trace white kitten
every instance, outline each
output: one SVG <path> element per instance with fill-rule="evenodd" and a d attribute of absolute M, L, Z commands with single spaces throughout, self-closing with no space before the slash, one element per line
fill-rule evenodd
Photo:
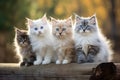
<path fill-rule="evenodd" d="M 98 24 L 96 18 L 96 16 L 94 15 L 91 17 L 86 18 L 80 17 L 77 15 L 75 17 L 76 22 L 75 23 L 74 35 L 75 43 L 76 51 L 78 59 L 77 60 L 78 63 L 85 62 L 105 62 L 109 61 L 110 55 L 112 52 L 110 48 L 110 45 L 99 29 Z M 92 46 L 96 46 L 92 48 L 94 50 L 92 54 L 91 52 L 89 55 L 90 48 L 89 50 L 89 45 L 90 47 Z M 95 49 L 96 48 L 98 49 Z"/>
<path fill-rule="evenodd" d="M 38 65 L 42 63 L 43 64 L 49 64 L 51 62 L 52 54 L 52 48 L 51 50 L 52 46 L 51 48 L 52 44 L 51 29 L 49 23 L 48 23 L 46 15 L 43 16 L 43 17 L 37 20 L 33 20 L 27 19 L 28 21 L 28 31 L 29 29 L 28 33 L 30 37 L 31 44 L 33 48 L 33 50 L 36 54 L 36 61 L 34 61 L 34 65 Z"/>

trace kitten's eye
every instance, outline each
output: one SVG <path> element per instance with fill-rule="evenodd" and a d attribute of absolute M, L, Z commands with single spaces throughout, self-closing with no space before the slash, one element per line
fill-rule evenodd
<path fill-rule="evenodd" d="M 38 30 L 38 28 L 33 28 L 36 30 Z"/>
<path fill-rule="evenodd" d="M 91 30 L 92 29 L 88 26 L 87 25 L 87 30 Z"/>
<path fill-rule="evenodd" d="M 56 31 L 59 31 L 59 28 L 56 28 Z"/>
<path fill-rule="evenodd" d="M 78 26 L 82 28 L 82 25 Z"/>
<path fill-rule="evenodd" d="M 40 29 L 43 29 L 43 26 L 41 26 Z"/>
<path fill-rule="evenodd" d="M 66 29 L 67 28 L 63 28 L 62 31 L 65 31 Z"/>

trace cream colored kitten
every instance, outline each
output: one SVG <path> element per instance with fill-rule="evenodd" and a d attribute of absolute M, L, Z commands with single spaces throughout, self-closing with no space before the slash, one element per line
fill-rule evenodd
<path fill-rule="evenodd" d="M 104 37 L 99 28 L 98 25 L 96 16 L 94 15 L 91 17 L 86 18 L 78 16 L 77 14 L 75 17 L 76 22 L 75 23 L 74 35 L 75 43 L 77 57 L 77 61 L 78 63 L 89 62 L 106 62 L 110 60 L 110 54 L 112 54 L 112 52 L 110 48 L 110 44 L 109 44 L 107 39 Z"/>
<path fill-rule="evenodd" d="M 74 45 L 73 41 L 72 32 L 72 21 L 71 17 L 65 20 L 57 20 L 53 18 L 51 18 L 52 28 L 52 32 L 54 40 L 54 49 L 56 50 L 57 58 L 56 64 L 66 64 L 71 62 L 72 60 L 72 54 Z"/>
<path fill-rule="evenodd" d="M 38 65 L 42 63 L 43 64 L 49 64 L 51 62 L 52 54 L 52 49 L 51 45 L 52 47 L 52 42 L 51 31 L 50 26 L 47 20 L 46 15 L 45 15 L 41 18 L 36 20 L 32 20 L 28 19 L 28 31 L 29 29 L 28 33 L 30 37 L 31 44 L 33 48 L 33 50 L 36 54 L 36 61 L 34 61 L 34 65 Z"/>

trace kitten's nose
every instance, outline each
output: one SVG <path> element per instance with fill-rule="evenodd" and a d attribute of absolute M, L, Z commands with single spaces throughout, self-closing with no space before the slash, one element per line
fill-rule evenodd
<path fill-rule="evenodd" d="M 85 32 L 85 29 L 83 29 L 83 32 Z"/>
<path fill-rule="evenodd" d="M 63 34 L 61 33 L 63 32 L 59 33 L 59 35 Z"/>
<path fill-rule="evenodd" d="M 39 34 L 41 34 L 41 31 L 39 31 Z"/>

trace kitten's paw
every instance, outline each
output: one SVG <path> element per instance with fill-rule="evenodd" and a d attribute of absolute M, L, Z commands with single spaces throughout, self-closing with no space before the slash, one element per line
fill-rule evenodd
<path fill-rule="evenodd" d="M 63 60 L 62 64 L 67 64 L 71 62 L 68 60 Z"/>
<path fill-rule="evenodd" d="M 48 60 L 45 60 L 41 63 L 44 64 L 48 64 L 52 61 Z"/>
<path fill-rule="evenodd" d="M 25 66 L 25 62 L 21 62 L 20 65 L 21 66 Z"/>
<path fill-rule="evenodd" d="M 38 65 L 41 64 L 41 61 L 34 61 L 34 65 Z"/>
<path fill-rule="evenodd" d="M 61 62 L 62 61 L 58 60 L 57 59 L 56 64 L 61 64 Z"/>

